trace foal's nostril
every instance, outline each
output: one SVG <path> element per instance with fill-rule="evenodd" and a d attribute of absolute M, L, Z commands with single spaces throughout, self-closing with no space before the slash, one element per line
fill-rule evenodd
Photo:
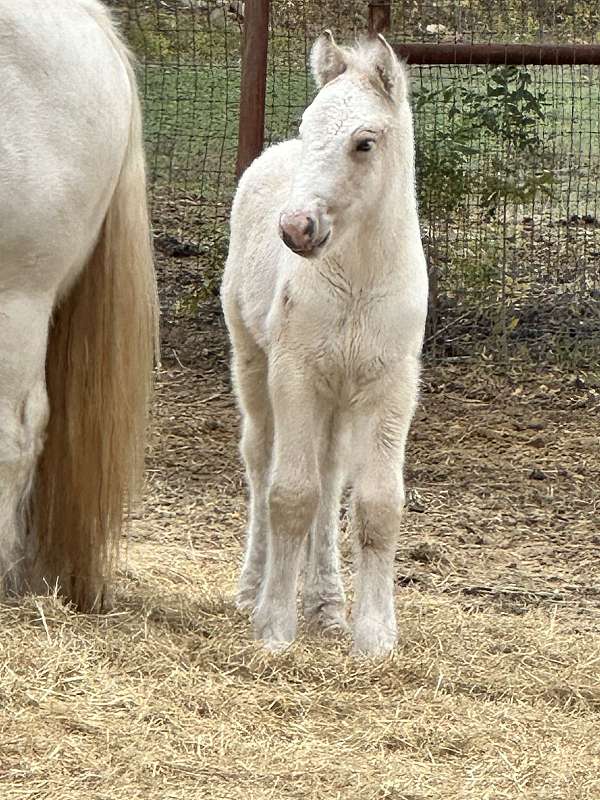
<path fill-rule="evenodd" d="M 286 231 L 283 227 L 281 230 L 281 236 L 283 241 L 285 245 L 293 251 L 295 252 L 299 249 L 296 244 L 292 238 Z"/>
<path fill-rule="evenodd" d="M 315 230 L 315 220 L 311 217 L 307 217 L 307 223 L 305 227 L 303 232 L 307 237 L 312 238 L 314 234 Z"/>

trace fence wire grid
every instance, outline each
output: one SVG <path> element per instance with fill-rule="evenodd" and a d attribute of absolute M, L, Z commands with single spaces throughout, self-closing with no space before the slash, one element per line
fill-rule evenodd
<path fill-rule="evenodd" d="M 600 172 L 600 67 L 593 65 L 541 66 L 444 66 L 423 64 L 409 67 L 416 132 L 418 189 L 423 240 L 430 268 L 431 294 L 426 353 L 433 358 L 467 359 L 483 355 L 495 361 L 521 357 L 596 369 L 600 352 L 600 225 L 598 199 Z M 216 292 L 227 249 L 229 211 L 235 185 L 244 2 L 130 1 L 113 5 L 139 62 L 154 223 L 163 305 L 171 312 L 193 313 L 197 298 Z M 600 6 L 579 0 L 499 0 L 417 0 L 391 3 L 390 42 L 600 43 Z M 295 135 L 302 112 L 316 92 L 306 66 L 311 45 L 323 28 L 331 28 L 340 41 L 349 42 L 367 30 L 368 3 L 354 1 L 272 0 L 265 127 L 266 145 Z"/>

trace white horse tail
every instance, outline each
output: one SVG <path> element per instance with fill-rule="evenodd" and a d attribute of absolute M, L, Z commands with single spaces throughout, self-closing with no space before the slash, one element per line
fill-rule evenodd
<path fill-rule="evenodd" d="M 148 414 L 152 391 L 154 362 L 158 355 L 158 307 L 147 203 L 141 113 L 136 83 L 128 51 L 116 34 L 107 15 L 99 14 L 99 21 L 126 64 L 134 103 L 127 149 L 120 176 L 95 247 L 78 279 L 56 307 L 50 330 L 46 363 L 46 376 L 50 413 L 44 448 L 38 464 L 31 500 L 31 524 L 38 549 L 33 571 L 37 578 L 59 583 L 59 591 L 82 609 L 100 608 L 104 603 L 125 520 L 141 489 Z"/>

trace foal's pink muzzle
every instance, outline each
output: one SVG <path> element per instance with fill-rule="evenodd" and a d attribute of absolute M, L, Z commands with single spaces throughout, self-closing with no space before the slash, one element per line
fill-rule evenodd
<path fill-rule="evenodd" d="M 292 212 L 283 212 L 280 217 L 279 224 L 279 230 L 281 238 L 288 248 L 297 254 L 306 257 L 314 255 L 322 248 L 330 237 L 331 229 L 320 215 L 303 211 L 294 211 Z"/>

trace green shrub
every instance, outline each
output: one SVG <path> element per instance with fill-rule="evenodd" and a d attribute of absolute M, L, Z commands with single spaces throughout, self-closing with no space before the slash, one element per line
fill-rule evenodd
<path fill-rule="evenodd" d="M 545 90 L 534 91 L 531 74 L 525 69 L 514 66 L 501 66 L 490 71 L 478 70 L 466 80 L 449 78 L 440 87 L 416 89 L 414 93 L 418 122 L 416 139 L 418 182 L 421 206 L 429 214 L 454 215 L 465 210 L 469 201 L 477 203 L 485 214 L 492 216 L 503 203 L 521 204 L 530 202 L 538 193 L 548 194 L 552 191 L 553 171 L 543 156 L 544 142 L 539 129 L 546 117 L 547 98 Z M 434 126 L 426 123 L 435 111 Z"/>

